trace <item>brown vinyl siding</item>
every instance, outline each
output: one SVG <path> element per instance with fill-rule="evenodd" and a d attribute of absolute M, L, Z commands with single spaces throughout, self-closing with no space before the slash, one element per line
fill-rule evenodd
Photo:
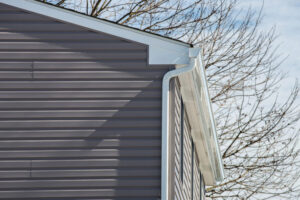
<path fill-rule="evenodd" d="M 160 198 L 161 140 L 161 97 L 162 77 L 173 66 L 149 66 L 147 62 L 148 58 L 148 47 L 143 45 L 101 33 L 91 31 L 75 25 L 61 22 L 0 4 L 0 199 L 106 199 L 124 200 L 131 199 L 156 200 Z"/>

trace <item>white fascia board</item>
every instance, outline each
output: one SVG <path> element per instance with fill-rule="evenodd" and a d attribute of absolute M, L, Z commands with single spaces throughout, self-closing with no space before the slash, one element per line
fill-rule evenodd
<path fill-rule="evenodd" d="M 189 64 L 189 51 L 190 45 L 149 33 L 124 26 L 112 23 L 104 20 L 98 19 L 88 16 L 50 5 L 32 0 L 0 0 L 0 3 L 26 10 L 35 13 L 50 17 L 58 20 L 70 23 L 84 27 L 93 30 L 101 32 L 122 38 L 144 44 L 149 46 L 149 64 Z"/>

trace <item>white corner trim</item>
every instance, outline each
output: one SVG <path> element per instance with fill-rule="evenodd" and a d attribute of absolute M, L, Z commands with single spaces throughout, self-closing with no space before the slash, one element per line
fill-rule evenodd
<path fill-rule="evenodd" d="M 129 40 L 138 42 L 149 46 L 149 64 L 189 64 L 189 50 L 190 46 L 186 44 L 173 40 L 127 27 L 116 24 L 103 20 L 84 15 L 64 9 L 60 8 L 33 0 L 0 0 L 0 3 L 26 10 L 35 13 L 50 17 L 58 20 L 74 24 L 90 29 L 123 38 Z"/>

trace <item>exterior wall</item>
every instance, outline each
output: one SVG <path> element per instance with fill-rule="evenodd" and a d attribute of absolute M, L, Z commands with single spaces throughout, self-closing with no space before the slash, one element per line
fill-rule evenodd
<path fill-rule="evenodd" d="M 184 163 L 183 168 L 183 181 L 181 178 L 181 102 L 180 83 L 176 78 L 173 82 L 172 91 L 171 90 L 172 98 L 171 108 L 174 114 L 172 119 L 173 121 L 173 129 L 171 129 L 174 143 L 173 148 L 173 155 L 174 159 L 172 167 L 174 168 L 173 172 L 174 179 L 172 193 L 172 199 L 181 200 L 197 200 L 204 199 L 204 193 L 205 187 L 203 183 L 203 179 L 200 174 L 198 157 L 195 150 L 193 153 L 191 134 L 191 130 L 186 112 L 184 115 L 184 123 L 183 152 L 184 154 L 183 159 Z M 191 163 L 193 158 L 193 164 Z"/>
<path fill-rule="evenodd" d="M 147 66 L 148 52 L 147 46 L 142 45 L 111 36 L 87 30 L 71 24 L 67 24 L 0 4 L 0 170 L 0 199 L 44 199 L 117 199 L 124 200 L 140 199 L 147 200 L 160 198 L 161 115 L 161 79 L 170 66 Z"/>

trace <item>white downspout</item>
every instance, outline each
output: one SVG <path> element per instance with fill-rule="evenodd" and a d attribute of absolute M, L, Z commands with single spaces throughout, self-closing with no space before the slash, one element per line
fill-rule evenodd
<path fill-rule="evenodd" d="M 179 76 L 181 74 L 192 71 L 195 68 L 196 64 L 196 59 L 200 53 L 200 49 L 198 48 L 191 48 L 190 50 L 189 48 L 189 53 L 190 63 L 185 67 L 180 68 L 170 71 L 165 74 L 163 78 L 162 89 L 162 144 L 161 151 L 162 149 L 161 156 L 161 200 L 169 200 L 169 183 L 168 179 L 169 169 L 169 140 L 168 142 L 169 134 L 169 96 L 170 80 L 175 77 Z"/>

